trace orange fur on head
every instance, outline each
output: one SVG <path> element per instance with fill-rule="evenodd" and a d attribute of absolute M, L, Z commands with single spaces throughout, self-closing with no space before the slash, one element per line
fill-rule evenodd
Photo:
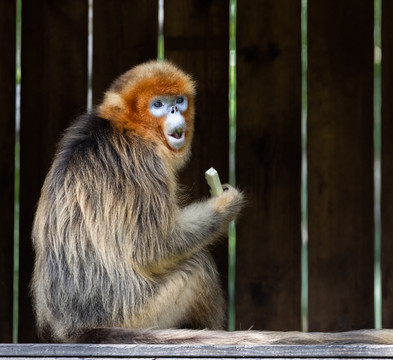
<path fill-rule="evenodd" d="M 183 114 L 186 121 L 186 145 L 180 149 L 171 151 L 182 151 L 189 149 L 193 133 L 194 107 L 194 103 L 195 87 L 191 77 L 183 72 L 170 62 L 166 61 L 152 61 L 139 65 L 133 68 L 116 79 L 107 92 L 106 92 L 104 100 L 98 108 L 98 115 L 111 121 L 119 130 L 134 131 L 144 138 L 157 142 L 165 143 L 168 148 L 170 148 L 166 142 L 162 127 L 165 118 L 156 118 L 148 111 L 149 103 L 154 97 L 161 96 L 186 95 L 188 100 L 188 108 Z"/>

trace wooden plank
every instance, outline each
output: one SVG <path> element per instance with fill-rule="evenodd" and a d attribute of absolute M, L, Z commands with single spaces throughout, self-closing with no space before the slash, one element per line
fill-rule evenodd
<path fill-rule="evenodd" d="M 12 0 L 0 1 L 0 55 L 0 103 L 0 107 L 2 114 L 0 121 L 0 213 L 1 220 L 0 223 L 0 294 L 3 294 L 0 298 L 0 342 L 12 342 L 12 336 L 13 266 L 14 198 L 15 124 L 15 65 L 16 43 L 16 2 Z"/>
<path fill-rule="evenodd" d="M 62 131 L 78 113 L 82 112 L 86 105 L 87 83 L 87 1 L 73 0 L 62 1 L 40 0 L 31 0 L 22 4 L 22 73 L 21 106 L 21 148 L 20 223 L 20 267 L 19 338 L 20 342 L 32 342 L 36 341 L 34 321 L 29 293 L 29 285 L 33 264 L 33 255 L 31 247 L 31 228 L 40 190 L 53 156 L 56 144 Z"/>
<path fill-rule="evenodd" d="M 181 182 L 187 186 L 187 192 L 191 199 L 197 199 L 209 195 L 209 190 L 204 177 L 204 172 L 212 166 L 217 170 L 222 182 L 228 182 L 228 151 L 229 143 L 228 96 L 229 28 L 229 4 L 227 0 L 205 1 L 192 0 L 188 1 L 176 0 L 165 0 L 164 12 L 165 16 L 164 27 L 165 57 L 173 61 L 186 71 L 192 74 L 197 84 L 197 92 L 195 126 L 191 160 L 181 174 Z M 219 269 L 224 285 L 227 281 L 228 257 L 227 244 L 223 241 L 213 249 L 213 254 Z"/>
<path fill-rule="evenodd" d="M 163 358 L 262 358 L 266 359 L 273 358 L 354 358 L 391 358 L 393 354 L 393 345 L 311 345 L 250 345 L 246 346 L 228 345 L 223 346 L 213 345 L 79 345 L 49 344 L 30 344 L 10 345 L 0 344 L 0 357 L 27 357 L 31 358 L 42 357 L 45 353 L 45 358 L 49 357 L 58 358 L 72 357 L 85 358 Z"/>
<path fill-rule="evenodd" d="M 238 184 L 243 188 L 248 199 L 248 206 L 237 226 L 236 276 L 236 304 L 237 328 L 244 329 L 294 330 L 300 328 L 300 279 L 301 216 L 300 207 L 301 156 L 301 45 L 300 24 L 301 2 L 290 0 L 267 0 L 261 1 L 243 0 L 238 2 L 237 21 L 237 110 L 236 175 Z"/>
<path fill-rule="evenodd" d="M 315 0 L 308 3 L 308 187 L 309 201 L 308 205 L 309 237 L 309 330 L 314 331 L 346 330 L 373 327 L 373 241 L 374 233 L 373 210 L 373 21 L 374 0 L 327 1 Z"/>
<path fill-rule="evenodd" d="M 158 0 L 137 0 L 133 1 L 113 0 L 109 1 L 105 0 L 94 0 L 93 21 L 93 103 L 98 104 L 102 98 L 104 92 L 116 77 L 138 63 L 157 58 L 158 15 Z"/>
<path fill-rule="evenodd" d="M 381 199 L 382 244 L 381 258 L 382 264 L 382 326 L 393 328 L 393 264 L 392 260 L 393 256 L 393 225 L 392 221 L 393 215 L 393 160 L 392 156 L 393 152 L 393 105 L 391 100 L 393 96 L 393 2 L 384 0 L 382 3 L 382 52 L 383 52 L 381 81 L 382 81 L 382 142 L 381 165 L 382 180 Z"/>

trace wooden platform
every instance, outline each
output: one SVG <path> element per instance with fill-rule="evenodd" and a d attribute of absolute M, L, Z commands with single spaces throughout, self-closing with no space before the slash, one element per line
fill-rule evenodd
<path fill-rule="evenodd" d="M 49 344 L 0 344 L 0 359 L 32 359 L 36 358 L 53 359 L 105 359 L 109 358 L 124 359 L 154 359 L 158 358 L 175 359 L 210 359 L 214 358 L 249 359 L 380 359 L 393 358 L 393 345 L 341 345 L 337 346 L 305 345 L 246 346 L 206 346 L 184 345 L 82 345 Z"/>

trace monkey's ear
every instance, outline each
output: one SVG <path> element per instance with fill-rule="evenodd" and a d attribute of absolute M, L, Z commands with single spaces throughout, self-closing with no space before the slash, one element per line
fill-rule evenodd
<path fill-rule="evenodd" d="M 123 113 L 127 111 L 127 105 L 124 100 L 119 93 L 111 92 L 113 91 L 109 91 L 105 93 L 105 95 L 104 99 L 101 105 L 99 106 L 98 111 L 99 115 L 106 118 L 111 119 L 115 116 L 119 114 Z"/>

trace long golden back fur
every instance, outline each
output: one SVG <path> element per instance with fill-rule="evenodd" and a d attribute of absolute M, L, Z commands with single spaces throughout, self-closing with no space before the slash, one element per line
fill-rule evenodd
<path fill-rule="evenodd" d="M 128 313 L 134 313 L 141 300 L 151 297 L 152 289 L 134 285 L 144 283 L 136 267 L 154 262 L 162 256 L 163 250 L 158 238 L 165 238 L 169 232 L 175 209 L 173 180 L 166 176 L 167 169 L 154 157 L 154 151 L 135 138 L 131 148 L 123 135 L 114 133 L 109 125 L 106 132 L 95 139 L 86 138 L 80 141 L 79 124 L 70 129 L 44 185 L 34 227 L 34 237 L 37 260 L 37 266 L 33 283 L 38 307 L 44 306 L 49 309 L 57 306 L 55 317 L 61 317 L 60 324 L 66 329 L 71 329 L 77 317 L 89 318 L 90 326 L 109 323 L 122 324 L 127 318 Z M 47 311 L 37 311 L 39 323 L 52 322 Z M 58 302 L 54 304 L 46 297 L 54 291 L 60 291 Z M 144 154 L 143 165 L 137 155 L 141 150 Z M 95 141 L 93 146 L 85 146 L 83 142 Z M 72 154 L 66 150 L 80 146 Z M 104 313 L 110 313 L 110 318 L 102 319 Z M 147 252 L 148 247 L 155 247 L 155 252 Z M 94 301 L 90 306 L 81 306 L 86 302 Z M 57 332 L 63 336 L 63 329 L 56 328 Z M 56 285 L 51 276 L 58 276 Z M 68 304 L 67 310 L 61 308 Z"/>

